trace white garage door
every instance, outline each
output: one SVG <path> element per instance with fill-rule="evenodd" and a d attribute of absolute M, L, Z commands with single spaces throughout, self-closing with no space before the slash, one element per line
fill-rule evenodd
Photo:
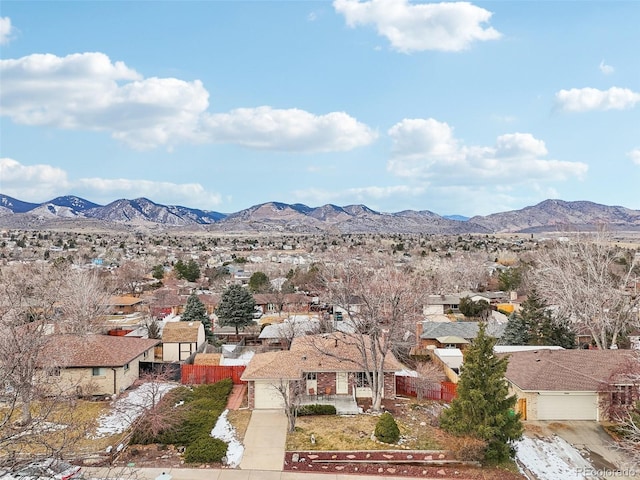
<path fill-rule="evenodd" d="M 273 383 L 268 381 L 255 381 L 254 385 L 255 385 L 254 393 L 255 397 L 255 409 L 269 409 L 284 408 L 284 401 L 282 396 Z"/>
<path fill-rule="evenodd" d="M 537 398 L 537 406 L 538 420 L 598 420 L 597 406 L 597 394 L 585 392 L 563 392 L 561 393 L 541 393 Z"/>

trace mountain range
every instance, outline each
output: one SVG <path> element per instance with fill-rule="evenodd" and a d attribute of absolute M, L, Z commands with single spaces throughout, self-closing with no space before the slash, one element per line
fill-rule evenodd
<path fill-rule="evenodd" d="M 442 234 L 519 232 L 526 233 L 569 230 L 592 230 L 603 224 L 614 230 L 640 231 L 640 211 L 618 206 L 608 206 L 586 201 L 546 200 L 536 205 L 517 210 L 469 218 L 455 215 L 446 217 L 427 210 L 409 210 L 393 213 L 377 212 L 364 205 L 339 206 L 330 204 L 318 207 L 274 202 L 264 203 L 230 214 L 172 205 L 162 205 L 145 198 L 117 200 L 106 205 L 100 205 L 75 196 L 62 196 L 43 203 L 30 203 L 0 194 L 0 228 L 51 228 L 74 225 L 110 226 L 117 227 L 127 226 L 157 228 L 167 227 L 232 232 L 346 233 L 409 233 Z"/>

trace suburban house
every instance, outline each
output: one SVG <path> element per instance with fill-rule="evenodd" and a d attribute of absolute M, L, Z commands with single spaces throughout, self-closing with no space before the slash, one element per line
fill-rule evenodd
<path fill-rule="evenodd" d="M 163 362 L 179 362 L 187 360 L 191 355 L 196 353 L 205 342 L 206 340 L 205 332 L 203 323 L 199 321 L 175 321 L 165 323 L 162 332 L 162 358 Z"/>
<path fill-rule="evenodd" d="M 426 354 L 425 350 L 430 350 L 444 348 L 458 348 L 463 351 L 478 334 L 479 326 L 479 322 L 456 321 L 448 322 L 440 322 L 422 321 L 416 323 L 416 345 L 412 350 L 412 354 L 417 355 Z M 506 324 L 494 322 L 489 322 L 487 328 L 487 333 L 496 338 L 500 338 L 504 331 Z"/>
<path fill-rule="evenodd" d="M 363 366 L 363 358 L 354 339 L 340 332 L 329 334 L 322 334 L 299 337 L 294 339 L 289 350 L 256 354 L 250 362 L 242 376 L 242 380 L 248 382 L 248 395 L 250 408 L 261 409 L 280 408 L 284 406 L 283 396 L 279 390 L 283 390 L 290 397 L 297 393 L 315 403 L 327 403 L 340 398 L 346 399 L 371 398 L 372 393 Z M 401 370 L 405 367 L 389 352 L 384 361 L 384 398 L 395 398 L 395 372 Z M 366 344 L 370 340 L 364 336 Z"/>
<path fill-rule="evenodd" d="M 105 305 L 109 314 L 120 315 L 128 315 L 134 313 L 139 310 L 140 306 L 143 302 L 142 298 L 126 295 L 124 296 L 111 296 Z"/>
<path fill-rule="evenodd" d="M 459 294 L 439 295 L 428 295 L 426 305 L 423 306 L 423 313 L 425 316 L 434 315 L 440 315 L 450 313 L 458 313 L 461 299 L 466 297 L 475 302 L 480 301 L 484 301 L 495 307 L 502 302 L 510 298 L 508 294 L 502 291 L 494 292 L 488 292 L 476 293 L 467 291 Z"/>
<path fill-rule="evenodd" d="M 273 349 L 288 349 L 293 338 L 296 338 L 323 331 L 334 330 L 350 333 L 354 331 L 352 324 L 348 321 L 334 321 L 327 314 L 327 318 L 320 319 L 317 315 L 290 315 L 283 321 L 279 323 L 267 324 L 263 327 L 258 338 L 263 346 Z"/>
<path fill-rule="evenodd" d="M 307 313 L 311 310 L 312 298 L 304 294 L 294 293 L 284 295 L 266 294 L 254 294 L 253 297 L 258 311 L 265 315 L 270 315 L 284 313 L 285 315 L 289 313 Z"/>
<path fill-rule="evenodd" d="M 48 385 L 54 384 L 59 391 L 81 395 L 116 395 L 127 389 L 139 378 L 141 362 L 154 362 L 154 348 L 160 341 L 158 340 L 130 337 L 89 334 L 90 335 L 60 334 L 51 334 L 44 348 L 40 363 L 48 379 Z"/>
<path fill-rule="evenodd" d="M 509 385 L 510 392 L 518 397 L 518 410 L 526 420 L 589 420 L 598 421 L 607 419 L 613 410 L 626 408 L 639 398 L 637 379 L 634 383 L 630 374 L 640 375 L 640 365 L 630 350 L 586 350 L 582 349 L 562 350 L 539 349 L 509 353 L 509 363 L 505 377 Z"/>

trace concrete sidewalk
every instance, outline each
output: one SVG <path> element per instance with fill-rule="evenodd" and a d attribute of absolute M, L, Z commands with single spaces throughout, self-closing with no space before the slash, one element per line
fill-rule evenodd
<path fill-rule="evenodd" d="M 82 468 L 87 478 L 124 478 L 140 480 L 154 480 L 163 473 L 170 475 L 172 480 L 347 480 L 351 479 L 370 480 L 405 480 L 410 477 L 379 476 L 334 474 L 330 473 L 324 474 L 255 470 L 213 469 L 190 469 L 186 468 L 174 469 L 147 468 L 137 469 L 129 469 L 125 471 L 113 470 L 108 473 L 105 469 L 89 468 Z M 425 477 L 418 477 L 424 480 L 430 480 Z"/>
<path fill-rule="evenodd" d="M 286 437 L 287 431 L 287 419 L 283 409 L 276 410 L 253 410 L 251 417 L 244 439 L 244 453 L 240 465 L 241 470 L 281 471 L 283 469 Z M 271 479 L 280 477 L 267 477 Z"/>

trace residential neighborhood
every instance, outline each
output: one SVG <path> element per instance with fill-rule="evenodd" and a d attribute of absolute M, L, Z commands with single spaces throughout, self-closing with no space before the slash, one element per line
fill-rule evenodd
<path fill-rule="evenodd" d="M 28 440 L 50 435 L 36 425 L 51 425 L 59 414 L 43 414 L 40 405 L 92 405 L 106 411 L 145 388 L 158 393 L 142 397 L 146 403 L 117 434 L 119 439 L 88 460 L 85 440 L 57 439 L 59 455 L 86 468 L 115 466 L 125 462 L 154 467 L 154 460 L 131 457 L 142 448 L 128 441 L 145 417 L 153 418 L 164 394 L 183 385 L 194 388 L 228 380 L 232 386 L 226 404 L 245 444 L 245 458 L 232 468 L 294 471 L 302 467 L 290 460 L 304 455 L 297 442 L 313 450 L 323 433 L 312 433 L 300 440 L 298 431 L 307 431 L 309 421 L 323 417 L 304 412 L 329 408 L 345 427 L 360 418 L 377 419 L 385 411 L 404 423 L 415 407 L 426 416 L 417 426 L 402 423 L 407 440 L 427 434 L 459 472 L 469 460 L 479 464 L 463 474 L 475 479 L 473 468 L 488 471 L 481 454 L 465 457 L 452 446 L 457 434 L 438 426 L 440 412 L 471 388 L 464 365 L 479 354 L 476 350 L 486 343 L 490 357 L 505 367 L 499 384 L 511 406 L 502 411 L 523 423 L 522 432 L 506 442 L 514 453 L 506 459 L 525 477 L 537 468 L 529 457 L 534 450 L 538 462 L 557 462 L 543 455 L 563 455 L 538 443 L 571 436 L 563 432 L 539 436 L 538 427 L 579 423 L 592 434 L 609 437 L 602 445 L 608 468 L 617 461 L 625 438 L 618 435 L 639 402 L 640 355 L 635 338 L 640 324 L 636 296 L 636 251 L 611 247 L 611 278 L 625 278 L 617 293 L 611 283 L 602 283 L 620 310 L 617 324 L 610 310 L 598 321 L 584 321 L 566 308 L 572 303 L 552 303 L 557 297 L 533 286 L 538 278 L 531 263 L 543 261 L 550 267 L 563 258 L 549 255 L 550 249 L 570 248 L 565 244 L 545 240 L 513 253 L 505 241 L 492 255 L 449 249 L 420 255 L 421 241 L 414 239 L 418 254 L 385 252 L 386 241 L 378 242 L 378 260 L 352 252 L 353 237 L 344 246 L 315 251 L 317 239 L 307 238 L 289 251 L 308 260 L 296 267 L 269 252 L 277 242 L 264 240 L 264 253 L 258 243 L 217 238 L 212 258 L 207 247 L 187 253 L 182 246 L 130 255 L 127 243 L 110 262 L 81 261 L 78 255 L 36 259 L 16 258 L 6 243 L 1 267 L 3 322 L 3 403 L 10 415 L 2 427 L 2 441 L 13 453 L 1 461 L 21 463 Z M 251 451 L 249 434 L 274 411 L 283 417 L 283 450 L 264 464 Z M 155 461 L 159 468 L 183 469 L 192 466 L 177 454 Z M 454 474 L 425 460 L 418 467 L 401 463 L 405 477 L 420 468 Z M 600 330 L 617 341 L 601 348 Z M 241 255 L 248 244 L 255 257 L 272 259 L 255 261 Z M 39 234 L 41 247 L 61 233 Z M 151 245 L 147 238 L 137 236 L 134 245 Z M 192 278 L 181 266 L 190 266 L 198 273 Z M 36 288 L 45 280 L 50 290 Z M 575 446 L 578 457 L 587 450 Z M 435 246 L 446 239 L 429 239 Z M 452 440 L 435 443 L 443 435 Z M 329 471 L 342 463 L 328 463 Z M 364 236 L 359 242 L 375 242 Z M 214 462 L 216 468 L 231 468 Z"/>

